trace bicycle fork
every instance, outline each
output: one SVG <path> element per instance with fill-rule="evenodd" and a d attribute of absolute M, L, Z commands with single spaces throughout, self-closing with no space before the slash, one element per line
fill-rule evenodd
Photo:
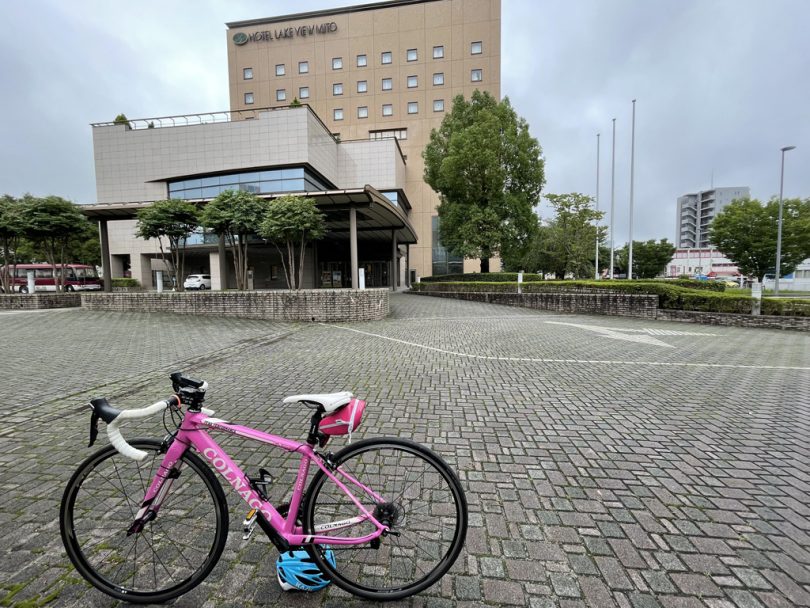
<path fill-rule="evenodd" d="M 181 444 L 178 449 L 176 442 L 170 442 L 165 456 L 145 496 L 140 508 L 125 536 L 130 536 L 141 532 L 147 524 L 157 518 L 160 509 L 164 500 L 170 491 L 174 481 L 181 476 L 182 462 L 181 458 L 188 446 Z M 172 460 L 168 457 L 172 451 Z"/>

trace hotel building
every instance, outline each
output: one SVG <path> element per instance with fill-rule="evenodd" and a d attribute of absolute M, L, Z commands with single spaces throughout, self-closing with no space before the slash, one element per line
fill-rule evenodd
<path fill-rule="evenodd" d="M 456 95 L 470 96 L 476 88 L 500 98 L 500 0 L 398 0 L 230 23 L 226 32 L 231 111 L 194 115 L 133 120 L 126 124 L 102 123 L 93 125 L 98 203 L 84 207 L 87 215 L 100 221 L 105 262 L 118 277 L 128 269 L 144 286 L 152 287 L 154 271 L 161 268 L 157 243 L 134 238 L 136 210 L 164 198 L 182 198 L 204 204 L 225 189 L 240 188 L 268 197 L 292 191 L 312 196 L 327 216 L 328 235 L 307 254 L 306 287 L 357 286 L 357 267 L 365 269 L 366 285 L 397 287 L 419 276 L 479 269 L 479 261 L 451 257 L 438 241 L 437 194 L 424 182 L 422 152 L 433 128 L 438 127 Z M 198 234 L 192 241 L 188 272 L 211 272 L 215 288 L 232 286 L 224 244 L 211 235 Z M 255 288 L 284 288 L 276 250 L 258 241 L 250 254 Z"/>

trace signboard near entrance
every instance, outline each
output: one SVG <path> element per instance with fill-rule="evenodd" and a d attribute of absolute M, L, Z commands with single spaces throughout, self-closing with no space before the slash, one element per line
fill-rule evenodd
<path fill-rule="evenodd" d="M 365 269 L 361 267 L 361 268 L 358 269 L 358 285 L 361 290 L 366 288 L 365 281 Z"/>

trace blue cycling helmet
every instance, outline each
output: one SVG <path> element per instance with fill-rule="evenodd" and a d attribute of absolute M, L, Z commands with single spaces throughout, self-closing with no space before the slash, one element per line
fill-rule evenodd
<path fill-rule="evenodd" d="M 306 550 L 297 550 L 280 553 L 276 563 L 278 581 L 283 591 L 297 590 L 306 591 L 316 591 L 324 588 L 330 584 L 331 580 L 324 575 Z M 333 551 L 327 549 L 324 553 L 324 558 L 334 567 L 335 561 Z"/>

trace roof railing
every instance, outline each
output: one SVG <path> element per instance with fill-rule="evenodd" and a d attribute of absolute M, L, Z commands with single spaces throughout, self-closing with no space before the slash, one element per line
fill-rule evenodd
<path fill-rule="evenodd" d="M 257 118 L 260 113 L 295 109 L 299 107 L 305 107 L 313 114 L 327 132 L 329 131 L 315 112 L 308 104 L 301 104 L 297 106 L 281 106 L 219 111 L 202 113 L 142 118 L 103 122 L 91 123 L 92 128 L 122 125 L 127 126 L 132 130 L 160 128 L 230 122 Z"/>

